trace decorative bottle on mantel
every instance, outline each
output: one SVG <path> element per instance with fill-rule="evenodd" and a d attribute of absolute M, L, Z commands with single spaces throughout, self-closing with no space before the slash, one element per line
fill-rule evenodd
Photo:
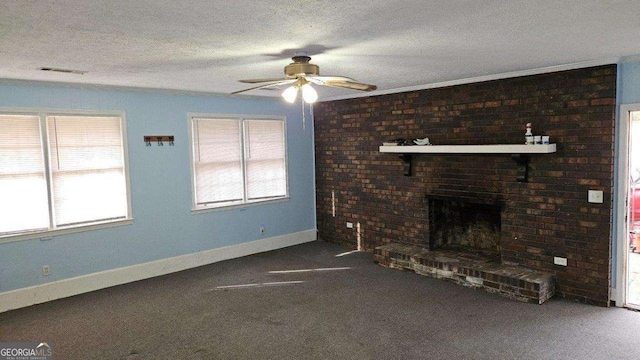
<path fill-rule="evenodd" d="M 526 125 L 525 142 L 526 145 L 533 145 L 534 143 L 534 136 L 533 136 L 531 127 L 531 123 L 527 123 Z"/>

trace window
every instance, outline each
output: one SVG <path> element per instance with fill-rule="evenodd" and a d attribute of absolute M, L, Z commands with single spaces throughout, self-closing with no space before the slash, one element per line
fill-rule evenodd
<path fill-rule="evenodd" d="M 22 116 L 0 115 L 0 127 L 2 135 L 0 139 L 0 200 L 0 233 L 7 234 L 37 229 L 45 229 L 49 228 L 48 200 L 42 142 L 40 134 L 40 120 L 38 116 Z"/>
<path fill-rule="evenodd" d="M 122 115 L 93 115 L 44 113 L 34 114 L 0 114 L 0 200 L 0 236 L 68 229 L 130 218 L 126 170 L 123 119 Z"/>
<path fill-rule="evenodd" d="M 285 133 L 285 123 L 283 118 L 269 118 L 191 116 L 192 143 L 194 210 L 244 204 L 285 198 L 288 196 L 287 183 Z"/>

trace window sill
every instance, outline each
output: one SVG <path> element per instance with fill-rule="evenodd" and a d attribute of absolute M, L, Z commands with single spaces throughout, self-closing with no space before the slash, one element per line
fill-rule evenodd
<path fill-rule="evenodd" d="M 208 213 L 210 212 L 223 211 L 236 209 L 240 209 L 241 212 L 246 208 L 255 206 L 285 202 L 289 201 L 291 197 L 287 196 L 285 197 L 277 198 L 277 199 L 258 201 L 240 204 L 236 204 L 216 207 L 201 208 L 191 209 L 192 214 Z"/>
<path fill-rule="evenodd" d="M 45 240 L 49 240 L 53 237 L 68 234 L 114 227 L 130 225 L 133 224 L 133 218 L 127 219 L 98 223 L 94 223 L 89 225 L 79 225 L 79 226 L 53 230 L 37 231 L 25 233 L 9 235 L 0 238 L 0 244 L 5 243 L 36 239 Z"/>

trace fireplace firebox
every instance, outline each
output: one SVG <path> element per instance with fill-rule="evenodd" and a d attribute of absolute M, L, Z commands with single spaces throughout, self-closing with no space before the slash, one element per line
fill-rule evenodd
<path fill-rule="evenodd" d="M 491 200 L 470 198 L 463 198 L 440 196 L 428 196 L 429 216 L 429 250 L 447 250 L 464 253 L 471 253 L 484 256 L 500 263 L 500 246 L 501 210 L 500 205 Z"/>

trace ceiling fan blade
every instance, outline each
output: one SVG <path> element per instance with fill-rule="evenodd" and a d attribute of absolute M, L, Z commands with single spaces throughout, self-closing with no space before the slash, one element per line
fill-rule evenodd
<path fill-rule="evenodd" d="M 369 91 L 376 90 L 377 86 L 368 84 L 360 83 L 351 78 L 339 76 L 312 76 L 306 78 L 311 82 L 319 85 L 323 85 L 333 87 L 338 87 L 352 89 L 362 91 Z"/>
<path fill-rule="evenodd" d="M 277 81 L 273 81 L 269 83 L 260 85 L 258 86 L 245 89 L 233 92 L 230 94 L 236 94 L 259 89 L 282 85 L 290 84 L 296 81 L 296 79 L 278 79 Z"/>
<path fill-rule="evenodd" d="M 372 91 L 377 89 L 376 85 L 367 84 L 355 82 L 345 81 L 325 81 L 323 85 L 333 87 L 345 88 L 350 89 L 362 91 Z"/>
<path fill-rule="evenodd" d="M 329 81 L 325 82 L 325 86 L 338 87 L 352 89 L 362 91 L 372 91 L 377 89 L 377 86 L 375 85 L 360 83 L 356 82 L 340 81 L 332 82 L 334 81 Z"/>
<path fill-rule="evenodd" d="M 318 80 L 319 82 L 332 81 L 342 81 L 357 82 L 355 79 L 347 77 L 341 76 L 325 76 L 320 75 L 316 76 L 308 76 L 307 78 L 311 80 L 312 79 Z"/>
<path fill-rule="evenodd" d="M 263 78 L 261 79 L 251 79 L 239 80 L 239 82 L 246 83 L 257 83 L 270 82 L 279 81 L 288 80 L 290 79 L 282 78 Z"/>

